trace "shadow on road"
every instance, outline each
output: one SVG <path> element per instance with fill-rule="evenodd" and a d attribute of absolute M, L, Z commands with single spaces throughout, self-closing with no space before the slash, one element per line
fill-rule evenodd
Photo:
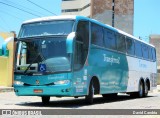
<path fill-rule="evenodd" d="M 65 98 L 65 100 L 62 98 L 61 97 L 58 101 L 56 98 L 55 102 L 52 98 L 49 104 L 47 105 L 42 104 L 41 100 L 40 102 L 22 103 L 17 104 L 15 104 L 21 106 L 36 107 L 41 107 L 45 108 L 50 107 L 56 108 L 54 107 L 59 108 L 79 108 L 85 106 L 90 106 L 89 104 L 85 103 L 84 97 L 81 97 L 77 99 L 73 98 L 70 98 L 66 100 Z M 92 105 L 101 104 L 116 102 L 125 101 L 136 99 L 146 99 L 144 98 L 132 98 L 128 95 L 118 95 L 118 96 L 114 98 L 108 97 L 110 98 L 105 99 L 102 97 L 96 97 L 95 95 L 94 102 Z M 152 96 L 147 96 L 146 98 L 150 97 L 154 97 Z"/>

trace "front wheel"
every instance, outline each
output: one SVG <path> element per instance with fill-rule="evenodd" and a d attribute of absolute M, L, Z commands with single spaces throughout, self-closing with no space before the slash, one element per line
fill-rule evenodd
<path fill-rule="evenodd" d="M 42 96 L 42 103 L 46 105 L 47 104 L 49 104 L 50 98 L 50 96 Z"/>
<path fill-rule="evenodd" d="M 93 81 L 91 81 L 90 84 L 89 88 L 89 92 L 88 95 L 85 96 L 85 99 L 86 103 L 92 104 L 93 103 L 94 91 Z"/>

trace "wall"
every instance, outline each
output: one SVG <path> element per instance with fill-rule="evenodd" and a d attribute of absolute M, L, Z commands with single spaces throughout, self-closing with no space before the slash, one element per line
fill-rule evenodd
<path fill-rule="evenodd" d="M 133 25 L 134 9 L 134 0 L 115 0 L 115 27 L 126 32 L 130 34 L 133 34 Z M 91 7 L 92 5 L 91 12 L 92 10 L 91 16 L 95 19 L 101 21 L 102 23 L 112 25 L 112 1 L 114 0 L 101 0 L 101 2 L 98 1 L 100 0 L 92 0 Z"/>
<path fill-rule="evenodd" d="M 7 47 L 9 51 L 9 56 L 3 56 L 5 55 L 0 56 L 0 86 L 6 86 L 11 87 L 13 82 L 13 60 L 14 52 L 14 48 L 13 43 L 14 45 L 14 40 L 10 41 L 7 45 Z M 15 36 L 11 33 L 2 33 L 1 31 L 0 35 L 5 41 L 8 37 Z"/>
<path fill-rule="evenodd" d="M 157 82 L 160 86 L 160 35 L 150 35 L 150 42 L 148 43 L 150 43 L 156 47 L 156 51 L 157 61 L 157 66 L 158 74 L 157 76 L 158 82 Z"/>
<path fill-rule="evenodd" d="M 90 16 L 90 8 L 92 7 L 89 6 L 82 10 L 80 10 L 86 6 L 86 5 L 90 4 L 90 1 L 92 0 L 75 0 L 73 1 L 62 1 L 62 6 L 61 4 L 62 10 L 62 15 L 82 15 L 87 17 Z M 78 9 L 78 11 L 63 12 L 63 10 L 72 10 L 75 9 L 73 10 Z"/>

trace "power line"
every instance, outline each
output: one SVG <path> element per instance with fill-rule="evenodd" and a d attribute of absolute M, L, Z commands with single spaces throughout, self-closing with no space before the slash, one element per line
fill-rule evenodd
<path fill-rule="evenodd" d="M 35 14 L 22 9 L 11 5 L 6 3 L 0 2 L 0 4 L 5 4 L 3 5 L 10 6 L 11 7 L 19 10 L 25 12 L 34 16 L 41 17 L 41 16 Z"/>
<path fill-rule="evenodd" d="M 10 0 L 4 0 L 12 4 L 14 4 L 26 9 L 28 9 L 28 10 L 42 15 L 46 15 L 44 14 L 42 14 L 42 13 L 31 9 L 19 4 L 15 2 L 11 2 Z"/>
<path fill-rule="evenodd" d="M 13 17 L 21 21 L 22 21 L 24 20 L 12 14 L 5 11 L 0 10 L 0 13 L 2 13 L 9 16 Z"/>
<path fill-rule="evenodd" d="M 10 30 L 9 26 L 6 22 L 2 17 L 0 17 L 1 21 L 3 21 L 8 30 Z"/>
<path fill-rule="evenodd" d="M 57 16 L 58 15 L 46 9 L 35 3 L 29 0 L 26 0 L 29 2 L 42 9 L 48 12 Z"/>

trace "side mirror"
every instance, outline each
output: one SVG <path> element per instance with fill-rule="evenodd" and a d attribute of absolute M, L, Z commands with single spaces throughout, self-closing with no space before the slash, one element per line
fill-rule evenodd
<path fill-rule="evenodd" d="M 75 36 L 75 32 L 73 32 L 69 34 L 66 41 L 67 53 L 73 53 L 73 44 Z"/>

